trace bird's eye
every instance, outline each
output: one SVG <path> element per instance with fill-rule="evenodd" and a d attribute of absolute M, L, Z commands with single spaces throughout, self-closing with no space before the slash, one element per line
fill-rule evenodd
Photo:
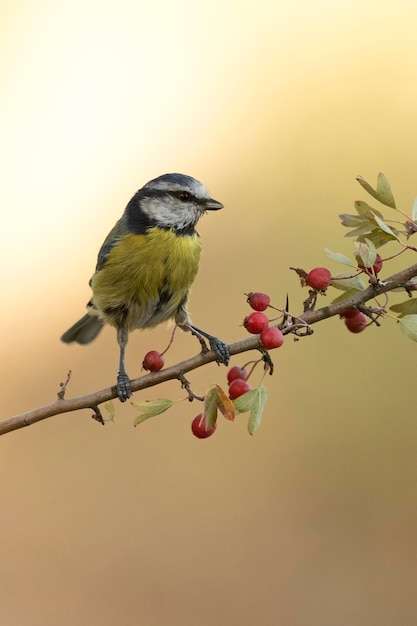
<path fill-rule="evenodd" d="M 183 191 L 178 191 L 176 194 L 177 197 L 180 201 L 185 202 L 190 201 L 190 200 L 192 197 L 190 193 L 190 192 L 182 190 Z"/>

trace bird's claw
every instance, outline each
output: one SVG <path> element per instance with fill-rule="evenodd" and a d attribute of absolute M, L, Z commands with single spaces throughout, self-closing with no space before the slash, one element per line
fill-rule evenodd
<path fill-rule="evenodd" d="M 225 365 L 226 366 L 228 365 L 230 358 L 230 354 L 228 346 L 222 341 L 215 337 L 211 337 L 209 340 L 211 350 L 216 354 L 216 358 L 217 362 Z"/>
<path fill-rule="evenodd" d="M 117 383 L 116 388 L 118 397 L 121 402 L 124 402 L 131 397 L 131 387 L 130 380 L 126 372 L 119 372 L 117 376 Z"/>

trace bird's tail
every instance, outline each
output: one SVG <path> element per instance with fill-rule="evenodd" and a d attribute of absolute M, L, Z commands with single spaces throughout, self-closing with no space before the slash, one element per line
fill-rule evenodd
<path fill-rule="evenodd" d="M 61 338 L 62 342 L 68 343 L 77 342 L 83 345 L 87 344 L 94 340 L 101 330 L 104 324 L 97 316 L 87 313 L 64 333 Z"/>

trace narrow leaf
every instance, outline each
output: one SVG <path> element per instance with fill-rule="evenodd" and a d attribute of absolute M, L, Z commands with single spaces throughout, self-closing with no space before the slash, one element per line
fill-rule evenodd
<path fill-rule="evenodd" d="M 375 225 L 368 220 L 366 220 L 362 225 L 357 228 L 354 229 L 346 234 L 345 237 L 350 237 L 369 236 L 369 235 L 373 228 L 375 228 Z"/>
<path fill-rule="evenodd" d="M 375 214 L 373 214 L 373 218 L 378 226 L 381 230 L 389 235 L 394 239 L 398 240 L 398 238 L 394 233 L 390 227 L 380 218 Z"/>
<path fill-rule="evenodd" d="M 248 422 L 248 431 L 250 435 L 253 435 L 260 425 L 264 408 L 267 400 L 267 392 L 265 386 L 260 386 L 255 391 L 257 392 L 255 401 L 253 406 L 251 410 Z"/>
<path fill-rule="evenodd" d="M 377 199 L 377 193 L 375 189 L 361 176 L 357 176 L 356 179 L 363 188 L 373 197 Z"/>
<path fill-rule="evenodd" d="M 250 411 L 250 414 L 248 422 L 248 428 L 249 434 L 253 435 L 259 426 L 261 421 L 263 409 L 267 400 L 267 392 L 265 387 L 263 386 L 253 389 L 247 392 L 233 401 L 237 413 L 242 413 Z"/>
<path fill-rule="evenodd" d="M 408 315 L 404 317 L 399 321 L 401 329 L 404 335 L 408 338 L 412 339 L 413 341 L 417 341 L 417 315 L 415 314 L 413 315 Z"/>
<path fill-rule="evenodd" d="M 411 298 L 401 303 L 393 305 L 389 307 L 391 311 L 398 314 L 400 318 L 408 315 L 417 314 L 417 298 Z"/>
<path fill-rule="evenodd" d="M 377 186 L 376 191 L 363 177 L 359 176 L 356 179 L 367 192 L 373 197 L 383 204 L 392 208 L 396 209 L 395 201 L 388 178 L 383 174 L 379 172 L 377 179 Z"/>
<path fill-rule="evenodd" d="M 356 267 L 354 263 L 347 257 L 340 253 L 335 253 L 330 250 L 326 248 L 325 247 L 324 251 L 328 258 L 333 261 L 342 264 L 352 267 Z"/>
<path fill-rule="evenodd" d="M 237 415 L 238 414 L 243 413 L 251 410 L 256 398 L 257 393 L 257 389 L 253 389 L 234 399 L 233 404 Z"/>
<path fill-rule="evenodd" d="M 111 401 L 110 401 L 104 404 L 104 406 L 105 410 L 108 412 L 109 416 L 109 420 L 114 422 L 115 420 L 115 410 L 114 403 Z"/>
<path fill-rule="evenodd" d="M 379 217 L 383 218 L 383 214 L 379 211 L 375 209 L 365 202 L 360 200 L 354 202 L 354 205 L 358 213 L 362 218 L 366 218 L 370 216 L 370 215 L 374 213 L 378 215 Z"/>
<path fill-rule="evenodd" d="M 206 426 L 206 430 L 210 430 L 215 424 L 217 420 L 217 399 L 218 395 L 217 390 L 217 385 L 213 384 L 209 389 L 206 395 L 204 403 L 203 415 L 205 419 Z"/>
<path fill-rule="evenodd" d="M 357 239 L 359 241 L 365 241 L 365 239 L 371 240 L 374 244 L 376 248 L 380 247 L 393 239 L 391 236 L 377 228 L 375 229 L 365 235 L 359 235 Z"/>
<path fill-rule="evenodd" d="M 365 289 L 365 284 L 359 276 L 352 276 L 348 273 L 345 272 L 337 275 L 331 279 L 331 285 L 336 288 L 344 291 L 348 291 L 352 290 L 359 291 Z"/>
<path fill-rule="evenodd" d="M 174 403 L 174 401 L 167 399 L 156 399 L 158 400 L 144 401 L 135 401 L 131 402 L 132 406 L 138 409 L 142 412 L 142 415 L 137 416 L 134 420 L 134 427 L 146 420 L 150 418 L 160 414 L 171 408 Z"/>
<path fill-rule="evenodd" d="M 361 225 L 362 225 L 366 218 L 359 216 L 348 214 L 339 214 L 339 217 L 341 220 L 342 225 L 348 227 L 357 227 Z"/>
<path fill-rule="evenodd" d="M 375 262 L 377 253 L 374 245 L 372 241 L 367 238 L 366 237 L 365 241 L 355 242 L 355 246 L 357 250 L 357 255 L 359 256 L 361 263 L 366 267 L 372 267 Z"/>
<path fill-rule="evenodd" d="M 331 303 L 333 304 L 347 299 L 355 295 L 357 295 L 358 291 L 356 290 L 348 290 L 342 293 L 334 299 L 333 299 Z"/>
<path fill-rule="evenodd" d="M 381 203 L 394 209 L 396 209 L 396 205 L 393 193 L 391 187 L 390 183 L 386 175 L 380 172 L 377 178 L 377 192 L 378 196 L 377 198 Z"/>

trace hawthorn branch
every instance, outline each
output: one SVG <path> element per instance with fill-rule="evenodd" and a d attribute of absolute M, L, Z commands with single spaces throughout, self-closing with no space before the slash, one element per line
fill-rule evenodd
<path fill-rule="evenodd" d="M 5 434 L 30 425 L 53 416 L 83 409 L 92 409 L 96 418 L 101 415 L 98 406 L 117 397 L 116 387 L 112 386 L 80 397 L 68 399 L 64 397 L 65 389 L 69 379 L 62 385 L 56 401 L 52 403 L 0 421 L 0 435 Z M 352 296 L 336 303 L 325 306 L 317 310 L 309 310 L 296 317 L 292 317 L 293 324 L 282 329 L 283 334 L 294 334 L 294 323 L 298 329 L 303 328 L 302 323 L 307 328 L 323 320 L 340 314 L 349 309 L 357 308 L 381 294 L 403 287 L 407 292 L 407 284 L 412 278 L 417 276 L 417 263 L 383 281 L 357 292 Z M 173 379 L 184 381 L 184 374 L 216 360 L 215 354 L 211 350 L 192 357 L 179 363 L 156 372 L 152 372 L 131 381 L 132 392 L 143 390 Z M 234 355 L 260 349 L 259 336 L 254 335 L 235 342 L 229 345 L 230 354 Z M 297 333 L 298 338 L 304 334 Z"/>

